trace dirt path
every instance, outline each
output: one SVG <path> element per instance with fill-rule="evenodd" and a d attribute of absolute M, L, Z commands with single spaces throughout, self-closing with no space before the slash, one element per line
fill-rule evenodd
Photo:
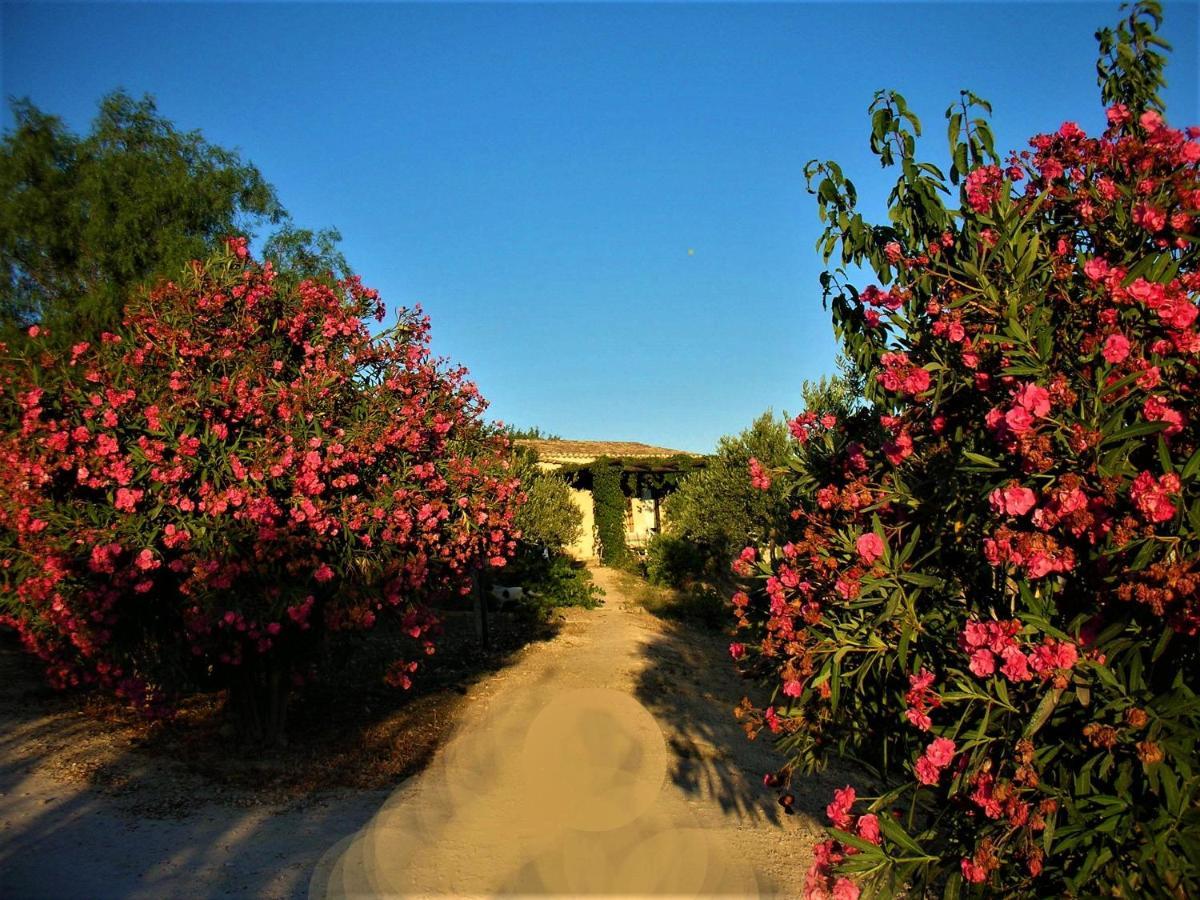
<path fill-rule="evenodd" d="M 602 609 L 571 611 L 558 638 L 527 649 L 515 664 L 472 688 L 458 728 L 427 770 L 391 792 L 340 792 L 303 806 L 241 810 L 210 803 L 180 819 L 137 818 L 110 798 L 11 767 L 0 735 L 0 896 L 95 897 L 227 896 L 326 897 L 539 894 L 798 896 L 828 784 L 799 791 L 798 815 L 785 817 L 761 785 L 761 774 L 779 765 L 768 743 L 747 741 L 730 713 L 744 687 L 732 673 L 720 638 L 656 619 L 629 602 L 615 573 L 599 568 L 594 575 L 608 597 Z"/>
<path fill-rule="evenodd" d="M 608 597 L 602 610 L 573 615 L 561 636 L 480 687 L 454 736 L 427 772 L 403 785 L 362 830 L 342 841 L 322 861 L 313 879 L 313 896 L 546 894 L 798 896 L 817 827 L 810 810 L 784 817 L 760 777 L 780 764 L 768 743 L 748 742 L 730 713 L 744 687 L 732 673 L 721 639 L 654 619 L 623 596 L 617 574 L 601 568 L 594 575 Z"/>

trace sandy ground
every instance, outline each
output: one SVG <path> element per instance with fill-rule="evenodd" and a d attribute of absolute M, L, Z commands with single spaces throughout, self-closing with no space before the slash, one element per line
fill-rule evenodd
<path fill-rule="evenodd" d="M 815 780 L 799 786 L 796 816 L 784 816 L 760 778 L 780 764 L 769 743 L 747 741 L 731 712 L 745 689 L 730 668 L 721 638 L 656 619 L 627 601 L 613 572 L 594 571 L 607 603 L 596 611 L 573 610 L 557 639 L 528 648 L 513 665 L 472 688 L 457 729 L 424 772 L 389 791 L 340 791 L 293 805 L 244 808 L 203 801 L 178 818 L 148 817 L 129 796 L 113 797 L 44 775 L 19 752 L 20 731 L 0 725 L 0 897 L 307 897 L 547 895 L 798 896 L 831 783 Z"/>

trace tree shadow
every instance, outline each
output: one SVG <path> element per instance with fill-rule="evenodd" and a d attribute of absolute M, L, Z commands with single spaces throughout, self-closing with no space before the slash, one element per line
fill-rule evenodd
<path fill-rule="evenodd" d="M 310 871 L 332 840 L 361 826 L 379 805 L 379 792 L 343 792 L 305 805 L 240 807 L 219 802 L 220 789 L 187 772 L 185 765 L 138 750 L 137 733 L 120 722 L 91 717 L 80 709 L 80 697 L 51 692 L 42 681 L 39 665 L 21 652 L 11 634 L 0 635 L 0 895 L 9 898 L 172 896 L 205 897 L 232 893 L 269 897 L 305 897 Z M 149 814 L 141 805 L 150 798 L 159 803 L 170 791 L 187 800 L 187 809 L 173 816 Z M 115 784 L 107 777 L 120 772 L 123 784 Z"/>
<path fill-rule="evenodd" d="M 781 825 L 789 815 L 806 821 L 806 827 L 819 827 L 827 821 L 825 808 L 838 786 L 864 783 L 864 777 L 851 763 L 831 758 L 829 768 L 818 773 L 794 774 L 788 784 L 772 789 L 763 784 L 763 775 L 778 772 L 787 761 L 765 730 L 750 741 L 733 711 L 743 697 L 757 698 L 761 687 L 737 673 L 728 653 L 729 636 L 689 622 L 667 618 L 642 650 L 649 663 L 639 677 L 635 695 L 659 720 L 673 757 L 669 773 L 671 781 L 691 797 L 716 803 L 725 814 L 743 823 Z M 790 815 L 778 804 L 778 796 L 786 790 L 795 796 Z"/>
<path fill-rule="evenodd" d="M 448 613 L 440 651 L 409 693 L 385 687 L 368 660 L 389 655 L 391 636 L 381 632 L 347 667 L 298 695 L 287 747 L 268 755 L 239 745 L 227 731 L 219 693 L 190 697 L 176 721 L 151 724 L 101 696 L 58 693 L 46 687 L 39 664 L 22 651 L 14 634 L 0 630 L 0 897 L 227 896 L 306 897 L 313 868 L 333 843 L 361 828 L 402 780 L 422 770 L 454 728 L 458 706 L 472 683 L 508 665 L 528 644 L 554 636 L 557 627 L 507 614 L 493 615 L 492 648 L 479 647 L 470 614 Z"/>
<path fill-rule="evenodd" d="M 776 804 L 774 794 L 762 785 L 763 774 L 776 771 L 784 760 L 767 739 L 749 740 L 734 715 L 734 707 L 754 687 L 737 675 L 728 657 L 727 642 L 721 635 L 677 621 L 665 621 L 642 648 L 648 664 L 639 676 L 634 695 L 659 721 L 673 758 L 668 772 L 672 782 L 690 796 L 717 805 L 724 814 L 750 824 L 780 824 L 782 809 Z"/>
<path fill-rule="evenodd" d="M 359 829 L 372 816 L 382 799 L 382 792 L 346 792 L 309 807 L 280 809 L 265 807 L 240 809 L 209 802 L 178 818 L 149 818 L 122 805 L 119 799 L 87 789 L 61 797 L 43 797 L 37 782 L 24 779 L 12 782 L 7 775 L 0 778 L 0 813 L 6 823 L 0 847 L 0 891 L 6 898 L 224 896 L 306 898 L 311 871 L 332 842 Z"/>

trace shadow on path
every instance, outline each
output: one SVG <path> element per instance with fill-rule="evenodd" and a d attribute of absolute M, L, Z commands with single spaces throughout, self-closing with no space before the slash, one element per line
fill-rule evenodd
<path fill-rule="evenodd" d="M 735 717 L 734 708 L 752 687 L 734 672 L 723 637 L 679 622 L 666 621 L 642 648 L 648 664 L 638 677 L 634 696 L 660 721 L 671 755 L 668 778 L 691 798 L 717 806 L 723 813 L 748 823 L 779 825 L 782 815 L 772 792 L 762 786 L 762 775 L 777 769 L 782 759 L 767 740 L 749 741 Z"/>
<path fill-rule="evenodd" d="M 404 777 L 423 767 L 452 728 L 468 686 L 508 666 L 528 642 L 553 636 L 554 628 L 534 631 L 497 616 L 492 651 L 478 649 L 470 616 L 449 614 L 444 646 L 458 650 L 434 659 L 428 680 L 408 694 L 383 687 L 360 653 L 356 672 L 352 666 L 301 698 L 290 728 L 292 745 L 270 758 L 256 757 L 220 734 L 219 697 L 198 698 L 201 709 L 175 723 L 152 726 L 117 707 L 47 689 L 37 662 L 22 652 L 13 634 L 0 632 L 0 898 L 307 897 L 312 871 L 331 844 L 363 827 Z"/>

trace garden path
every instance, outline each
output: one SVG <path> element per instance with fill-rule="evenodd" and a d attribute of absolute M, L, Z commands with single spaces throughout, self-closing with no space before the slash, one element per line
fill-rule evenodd
<path fill-rule="evenodd" d="M 545 894 L 798 896 L 832 782 L 815 778 L 795 787 L 797 815 L 784 816 L 760 777 L 780 764 L 767 741 L 747 742 L 731 712 L 746 687 L 733 673 L 721 637 L 655 618 L 631 601 L 617 572 L 593 570 L 607 600 L 599 610 L 570 609 L 556 639 L 526 648 L 512 665 L 470 688 L 457 728 L 424 772 L 389 791 L 339 790 L 297 805 L 243 808 L 203 800 L 177 816 L 147 816 L 83 784 L 63 783 L 31 769 L 23 755 L 32 727 L 62 728 L 52 721 L 0 722 L 0 897 L 223 897 L 338 898 L 350 896 Z"/>
<path fill-rule="evenodd" d="M 368 895 L 449 895 L 540 894 L 799 896 L 829 785 L 810 783 L 794 816 L 784 816 L 760 778 L 781 763 L 768 741 L 748 742 L 731 712 L 746 687 L 731 670 L 723 639 L 655 618 L 633 603 L 616 572 L 601 568 L 592 571 L 607 600 L 595 611 L 572 610 L 558 638 L 527 652 L 516 664 L 478 686 L 455 734 L 424 773 L 401 786 L 364 827 L 335 846 L 316 869 L 312 896 L 334 898 Z"/>

